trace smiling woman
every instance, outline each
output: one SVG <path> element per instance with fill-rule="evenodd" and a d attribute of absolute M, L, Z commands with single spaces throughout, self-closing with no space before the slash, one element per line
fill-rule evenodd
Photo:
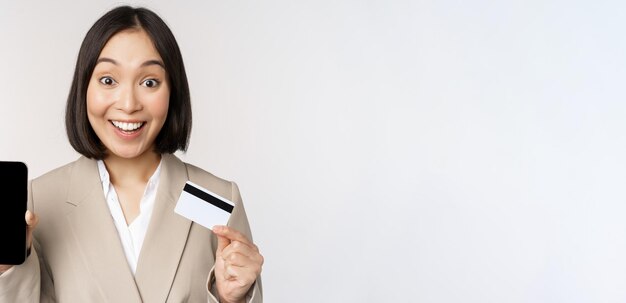
<path fill-rule="evenodd" d="M 111 157 L 119 156 L 123 158 L 132 158 L 139 157 L 154 149 L 153 144 L 167 117 L 170 89 L 159 53 L 154 47 L 150 38 L 144 30 L 131 29 L 119 33 L 112 37 L 102 51 L 88 85 L 87 94 L 87 112 L 90 124 L 97 135 L 110 152 Z"/>
<path fill-rule="evenodd" d="M 24 264 L 16 266 L 0 265 L 0 302 L 219 302 L 262 302 L 260 274 L 263 258 L 253 241 L 237 185 L 181 161 L 171 154 L 179 150 L 186 150 L 191 129 L 191 109 L 188 86 L 181 54 L 173 35 L 163 21 L 151 11 L 142 8 L 120 7 L 109 12 L 97 21 L 87 34 L 81 47 L 66 109 L 66 127 L 70 143 L 83 157 L 32 181 L 29 194 L 31 209 L 37 209 L 37 215 L 27 211 L 28 239 L 33 251 Z M 191 181 L 233 202 L 235 206 L 227 226 L 215 226 L 211 231 L 174 213 L 174 207 L 187 181 Z"/>
<path fill-rule="evenodd" d="M 81 46 L 66 109 L 66 128 L 71 145 L 82 154 L 99 160 L 104 157 L 106 150 L 98 138 L 100 134 L 95 133 L 90 123 L 92 118 L 89 114 L 89 121 L 84 120 L 88 111 L 90 91 L 97 91 L 94 81 L 112 89 L 117 95 L 107 94 L 111 97 L 125 98 L 136 92 L 133 99 L 126 99 L 126 102 L 136 101 L 140 106 L 140 92 L 136 86 L 141 85 L 146 88 L 159 87 L 158 92 L 167 91 L 166 99 L 168 103 L 166 121 L 154 141 L 156 152 L 172 153 L 178 150 L 186 150 L 191 129 L 192 120 L 189 89 L 183 61 L 177 42 L 167 26 L 155 13 L 139 8 L 123 18 L 111 12 L 106 14 L 89 30 Z M 133 85 L 127 85 L 130 80 L 135 81 Z M 104 96 L 99 94 L 92 97 Z"/>

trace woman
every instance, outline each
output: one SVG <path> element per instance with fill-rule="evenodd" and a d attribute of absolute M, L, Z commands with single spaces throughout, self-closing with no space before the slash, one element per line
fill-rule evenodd
<path fill-rule="evenodd" d="M 157 15 L 147 9 L 126 7 L 115 8 L 99 19 L 88 32 L 81 46 L 66 109 L 66 126 L 70 143 L 84 157 L 33 180 L 29 192 L 29 208 L 38 214 L 27 212 L 26 217 L 31 251 L 25 263 L 17 266 L 0 265 L 0 302 L 219 302 L 262 302 L 260 274 L 263 258 L 251 240 L 250 230 L 237 186 L 181 161 L 171 154 L 178 150 L 186 150 L 191 127 L 191 110 L 188 86 L 181 54 L 171 31 Z M 228 226 L 217 226 L 209 230 L 175 213 L 174 208 L 184 185 L 189 180 L 236 203 Z"/>

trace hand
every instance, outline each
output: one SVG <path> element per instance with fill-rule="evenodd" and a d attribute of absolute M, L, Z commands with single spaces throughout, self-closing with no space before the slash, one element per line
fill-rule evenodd
<path fill-rule="evenodd" d="M 27 248 L 30 248 L 32 245 L 32 234 L 38 222 L 38 217 L 33 213 L 27 210 L 25 214 L 25 219 L 27 226 Z M 12 268 L 13 265 L 0 265 L 0 274 L 5 272 Z"/>
<path fill-rule="evenodd" d="M 220 302 L 234 303 L 235 302 L 244 302 L 246 294 L 261 272 L 261 268 L 264 260 L 257 247 L 243 234 L 231 228 L 224 226 L 216 226 L 212 229 L 218 238 L 218 245 L 216 254 L 215 269 L 215 277 L 217 290 L 220 298 Z"/>

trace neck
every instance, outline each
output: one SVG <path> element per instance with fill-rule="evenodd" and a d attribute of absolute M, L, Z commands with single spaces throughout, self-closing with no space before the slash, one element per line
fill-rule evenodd
<path fill-rule="evenodd" d="M 159 164 L 161 159 L 161 155 L 154 152 L 147 152 L 139 156 L 131 159 L 119 157 L 115 155 L 108 155 L 104 160 L 108 173 L 109 173 L 111 182 L 115 185 L 123 183 L 137 183 L 135 182 L 147 183 Z"/>

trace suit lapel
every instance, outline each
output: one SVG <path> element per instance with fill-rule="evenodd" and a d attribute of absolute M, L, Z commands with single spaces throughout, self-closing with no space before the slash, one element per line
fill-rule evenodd
<path fill-rule="evenodd" d="M 142 301 L 126 259 L 123 250 L 117 231 L 104 197 L 96 162 L 85 158 L 80 158 L 76 163 L 71 176 L 67 203 L 72 206 L 67 218 L 76 244 L 83 256 L 85 265 L 89 270 L 94 278 L 101 294 L 107 302 L 138 302 Z"/>
<path fill-rule="evenodd" d="M 152 216 L 142 248 L 138 262 L 135 278 L 140 294 L 145 302 L 166 302 L 170 290 L 188 237 L 191 221 L 175 213 L 174 208 L 185 183 L 188 179 L 186 167 L 182 161 L 172 155 L 163 154 L 160 180 Z"/>

